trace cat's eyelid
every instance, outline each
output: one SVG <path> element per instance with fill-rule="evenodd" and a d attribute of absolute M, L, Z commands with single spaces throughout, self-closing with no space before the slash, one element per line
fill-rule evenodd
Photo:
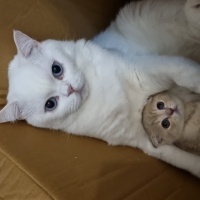
<path fill-rule="evenodd" d="M 64 65 L 62 63 L 56 60 L 53 60 L 52 65 L 55 64 Z"/>

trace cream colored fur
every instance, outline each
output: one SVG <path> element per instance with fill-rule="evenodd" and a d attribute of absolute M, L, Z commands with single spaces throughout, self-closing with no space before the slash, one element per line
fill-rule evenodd
<path fill-rule="evenodd" d="M 150 138 L 155 147 L 165 144 L 174 144 L 179 147 L 185 150 L 196 153 L 196 154 L 200 155 L 200 101 L 191 101 L 187 102 L 182 99 L 176 93 L 176 96 L 170 92 L 164 92 L 157 94 L 150 98 L 148 102 L 143 111 L 143 123 L 144 127 Z M 168 128 L 163 127 L 162 122 L 167 118 L 170 124 Z M 164 106 L 161 110 L 157 107 L 160 102 L 164 103 Z"/>

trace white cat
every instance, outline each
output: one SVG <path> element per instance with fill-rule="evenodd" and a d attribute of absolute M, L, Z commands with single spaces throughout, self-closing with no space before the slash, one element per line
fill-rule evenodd
<path fill-rule="evenodd" d="M 176 10 L 173 3 L 169 4 L 171 9 L 168 15 L 160 1 L 155 1 L 132 3 L 122 9 L 116 21 L 103 33 L 98 36 L 93 41 L 78 40 L 78 42 L 47 40 L 41 43 L 18 31 L 14 31 L 14 38 L 18 53 L 11 62 L 9 68 L 9 86 L 8 103 L 0 113 L 0 123 L 24 119 L 30 124 L 39 127 L 63 130 L 70 133 L 98 138 L 106 141 L 112 145 L 126 145 L 139 148 L 148 154 L 186 170 L 200 177 L 200 157 L 189 153 L 172 146 L 162 146 L 157 149 L 153 147 L 144 130 L 141 121 L 143 108 L 149 96 L 177 85 L 185 87 L 200 94 L 200 66 L 194 62 L 180 57 L 161 56 L 157 54 L 176 55 L 183 55 L 195 58 L 199 45 L 196 39 L 195 31 L 186 31 L 185 36 L 191 35 L 191 39 L 187 37 L 179 37 L 167 30 L 166 24 L 160 22 L 174 17 L 181 9 L 180 16 L 184 13 L 184 1 L 177 1 Z M 182 23 L 170 21 L 166 23 L 175 27 L 176 23 L 183 29 Z M 166 18 L 156 20 L 159 14 L 166 14 Z M 183 47 L 193 47 L 188 52 L 184 54 Z M 157 30 L 150 26 L 153 24 L 161 27 Z M 150 12 L 154 8 L 157 12 Z M 179 9 L 178 4 L 183 5 Z M 185 24 L 187 19 L 183 18 Z"/>

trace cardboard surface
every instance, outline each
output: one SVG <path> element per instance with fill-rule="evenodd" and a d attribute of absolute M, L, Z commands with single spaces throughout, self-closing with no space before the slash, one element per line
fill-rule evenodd
<path fill-rule="evenodd" d="M 46 200 L 52 200 L 53 198 L 47 194 L 45 190 L 42 188 L 32 179 L 18 166 L 4 154 L 0 151 L 0 199 L 10 199 L 14 200 L 18 199 L 23 200 L 28 200 L 26 199 L 33 200 L 37 199 Z"/>
<path fill-rule="evenodd" d="M 105 142 L 90 138 L 74 136 L 57 131 L 53 131 L 31 127 L 24 122 L 18 122 L 14 124 L 8 123 L 4 124 L 0 124 L 0 199 L 12 199 L 17 200 L 30 199 L 43 200 L 47 199 L 68 200 L 99 200 L 115 200 L 120 199 L 135 200 L 154 199 L 162 200 L 166 199 L 171 200 L 200 199 L 200 180 L 185 172 L 146 155 L 138 149 L 126 147 L 114 147 L 108 146 Z M 51 0 L 21 0 L 17 1 L 11 0 L 0 1 L 0 61 L 1 65 L 0 70 L 0 107 L 5 103 L 6 90 L 8 86 L 7 77 L 7 66 L 10 60 L 16 52 L 12 36 L 12 30 L 17 29 L 26 33 L 38 40 L 42 40 L 47 38 L 62 39 L 69 39 L 83 37 L 90 38 L 108 25 L 110 21 L 116 14 L 119 7 L 128 1 L 122 0 Z"/>

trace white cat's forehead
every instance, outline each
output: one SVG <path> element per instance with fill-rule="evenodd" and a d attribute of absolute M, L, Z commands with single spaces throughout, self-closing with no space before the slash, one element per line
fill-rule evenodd
<path fill-rule="evenodd" d="M 62 41 L 50 40 L 46 40 L 41 43 L 42 47 L 46 54 L 47 55 L 51 57 L 57 57 L 58 59 L 62 57 L 63 56 L 67 56 L 65 55 L 72 56 L 74 53 L 74 49 L 75 45 L 74 41 L 64 41 L 66 42 Z"/>
<path fill-rule="evenodd" d="M 11 63 L 9 71 L 9 93 L 8 97 L 12 98 L 21 99 L 25 100 L 26 98 L 33 99 L 37 97 L 41 97 L 45 95 L 47 90 L 48 92 L 51 87 L 52 87 L 50 79 L 51 77 L 51 69 L 48 65 L 51 63 L 47 63 L 47 66 L 43 66 L 35 64 L 29 61 L 23 62 L 17 61 L 16 62 L 17 56 L 13 62 L 14 63 Z"/>

